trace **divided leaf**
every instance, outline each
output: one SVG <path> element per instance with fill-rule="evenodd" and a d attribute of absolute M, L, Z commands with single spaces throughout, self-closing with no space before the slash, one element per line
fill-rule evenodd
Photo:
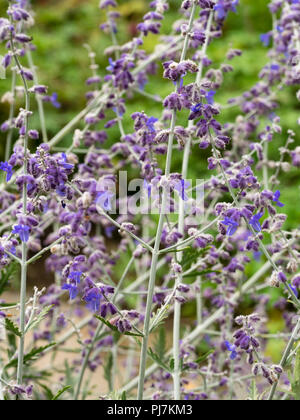
<path fill-rule="evenodd" d="M 0 295 L 3 293 L 7 286 L 9 281 L 14 274 L 16 273 L 18 265 L 17 262 L 12 262 L 6 269 L 2 269 L 1 271 L 0 280 Z M 5 305 L 0 305 L 3 306 Z"/>
<path fill-rule="evenodd" d="M 7 331 L 9 331 L 15 335 L 19 337 L 23 336 L 17 325 L 12 322 L 9 318 L 5 318 L 5 326 Z"/>
<path fill-rule="evenodd" d="M 53 342 L 49 344 L 48 345 L 37 348 L 33 348 L 29 353 L 24 356 L 24 365 L 26 365 L 33 361 L 37 360 L 40 353 L 44 352 L 47 349 L 52 347 L 57 344 L 54 342 Z M 18 359 L 16 358 L 12 360 L 5 366 L 5 370 L 6 369 L 13 367 L 16 367 L 18 363 Z"/>

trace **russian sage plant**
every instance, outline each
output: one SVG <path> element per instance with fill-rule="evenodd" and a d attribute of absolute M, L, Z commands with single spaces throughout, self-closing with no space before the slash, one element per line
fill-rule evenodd
<path fill-rule="evenodd" d="M 88 44 L 84 46 L 90 61 L 90 76 L 87 80 L 86 107 L 51 139 L 46 110 L 53 105 L 59 114 L 64 112 L 57 94 L 51 90 L 51 80 L 43 85 L 34 63 L 36 49 L 31 34 L 34 16 L 29 0 L 8 0 L 6 16 L 0 18 L 0 39 L 4 53 L 0 68 L 11 80 L 11 91 L 2 93 L 2 101 L 8 104 L 9 114 L 2 119 L 1 131 L 6 138 L 4 159 L 0 164 L 2 179 L 0 194 L 0 295 L 13 277 L 20 278 L 19 302 L 0 300 L 0 399 L 124 399 L 177 400 L 300 399 L 300 317 L 299 230 L 286 220 L 283 172 L 299 177 L 300 153 L 296 132 L 282 129 L 280 117 L 280 93 L 285 89 L 294 92 L 300 102 L 300 0 L 273 0 L 268 3 L 274 26 L 260 38 L 268 53 L 255 85 L 225 104 L 218 103 L 218 94 L 226 84 L 227 73 L 233 72 L 243 51 L 232 48 L 223 51 L 224 61 L 217 66 L 210 57 L 210 45 L 221 36 L 227 16 L 238 13 L 244 2 L 237 0 L 184 0 L 178 3 L 178 18 L 168 32 L 162 31 L 164 18 L 169 10 L 169 0 L 153 0 L 148 12 L 137 26 L 137 36 L 122 46 L 119 42 L 119 14 L 117 0 L 100 0 L 100 13 L 106 20 L 99 28 L 111 37 L 111 46 L 105 52 L 107 57 L 106 74 L 100 74 L 96 53 Z M 36 285 L 32 291 L 27 285 L 33 263 L 53 275 L 53 282 L 47 289 Z M 138 110 L 132 114 L 130 129 L 124 123 L 128 102 L 136 97 L 154 105 L 156 116 Z M 275 288 L 280 288 L 273 303 L 286 327 L 271 334 L 268 328 L 270 312 L 267 306 Z M 273 338 L 284 342 L 281 361 L 274 361 L 266 349 Z M 149 80 L 162 77 L 169 93 L 164 99 L 148 88 Z M 157 46 L 152 53 L 145 52 L 144 43 L 149 34 L 157 35 Z M 207 157 L 207 165 L 193 170 L 191 178 L 191 156 Z M 237 116 L 234 121 L 224 121 L 224 109 L 235 108 Z M 271 142 L 277 147 L 276 160 L 271 159 L 269 151 Z M 68 148 L 59 145 L 70 133 L 73 139 Z M 194 316 L 188 320 L 181 312 L 187 307 Z M 111 127 L 117 127 L 119 136 L 112 135 Z M 39 118 L 32 120 L 35 111 Z"/>

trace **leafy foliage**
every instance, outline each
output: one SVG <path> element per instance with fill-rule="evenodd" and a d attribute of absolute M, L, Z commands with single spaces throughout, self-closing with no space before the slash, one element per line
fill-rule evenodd
<path fill-rule="evenodd" d="M 14 275 L 16 274 L 18 265 L 16 262 L 12 262 L 9 266 L 4 269 L 1 270 L 0 275 L 0 296 L 1 296 L 7 287 L 9 282 Z"/>
<path fill-rule="evenodd" d="M 34 348 L 28 353 L 24 355 L 24 365 L 27 365 L 37 360 L 40 354 L 44 352 L 46 350 L 52 347 L 57 343 L 54 342 L 47 345 L 36 348 Z M 9 362 L 9 363 L 5 365 L 5 369 L 6 369 L 17 366 L 18 360 L 16 359 L 14 359 Z"/>
<path fill-rule="evenodd" d="M 15 335 L 19 337 L 23 336 L 22 335 L 19 329 L 9 318 L 5 318 L 5 326 L 7 331 L 9 331 Z"/>

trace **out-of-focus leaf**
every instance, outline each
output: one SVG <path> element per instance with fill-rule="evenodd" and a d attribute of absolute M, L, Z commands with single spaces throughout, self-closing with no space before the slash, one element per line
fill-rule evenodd
<path fill-rule="evenodd" d="M 33 348 L 29 353 L 24 356 L 24 364 L 28 364 L 38 359 L 38 356 L 47 349 L 57 344 L 54 342 L 53 342 L 49 344 L 48 345 L 37 348 Z M 16 367 L 18 363 L 18 359 L 16 358 L 12 360 L 5 366 L 5 369 L 7 369 L 11 367 Z"/>
<path fill-rule="evenodd" d="M 152 360 L 156 363 L 163 369 L 168 372 L 171 372 L 171 369 L 156 353 L 155 354 L 151 348 L 148 350 L 148 354 Z"/>
<path fill-rule="evenodd" d="M 299 401 L 300 399 L 300 347 L 297 351 L 295 360 L 294 373 L 294 377 L 292 383 L 292 391 L 294 395 L 294 398 Z"/>
<path fill-rule="evenodd" d="M 11 278 L 16 272 L 17 271 L 18 263 L 14 261 L 5 269 L 2 269 L 1 271 L 0 282 L 0 297 L 2 293 L 3 293 L 7 286 L 9 281 Z M 1 306 L 5 306 L 3 305 L 1 304 Z"/>
<path fill-rule="evenodd" d="M 214 350 L 212 349 L 207 352 L 207 353 L 203 355 L 198 358 L 196 358 L 198 359 L 194 362 L 199 364 L 201 363 L 207 360 L 207 359 L 210 355 L 214 353 Z"/>
<path fill-rule="evenodd" d="M 60 397 L 61 396 L 72 387 L 70 386 L 66 386 L 64 387 L 59 391 L 58 392 L 52 399 L 53 400 L 58 400 Z"/>

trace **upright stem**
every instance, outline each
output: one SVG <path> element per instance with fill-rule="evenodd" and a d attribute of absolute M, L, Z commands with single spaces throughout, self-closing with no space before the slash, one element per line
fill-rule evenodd
<path fill-rule="evenodd" d="M 163 193 L 161 210 L 155 241 L 154 249 L 152 255 L 152 260 L 151 265 L 147 299 L 146 310 L 144 325 L 143 337 L 140 364 L 140 370 L 138 388 L 138 400 L 142 400 L 143 398 L 147 353 L 149 336 L 150 328 L 151 312 L 154 292 L 156 277 L 159 254 L 159 251 L 162 234 L 167 201 L 168 201 L 168 196 L 167 189 L 164 189 Z M 170 171 L 172 152 L 172 148 L 174 137 L 174 131 L 176 120 L 176 112 L 173 112 L 171 127 L 171 132 L 169 139 L 166 169 L 165 174 L 167 177 L 170 173 Z"/>
<path fill-rule="evenodd" d="M 21 334 L 18 352 L 17 379 L 17 383 L 21 385 L 23 381 L 23 368 L 24 356 L 25 336 L 26 318 L 25 320 L 26 300 L 27 267 L 27 245 L 25 241 L 22 244 L 21 278 L 20 297 L 20 330 Z M 28 155 L 27 151 L 28 147 L 28 122 L 29 115 L 28 115 L 30 108 L 30 97 L 27 82 L 22 72 L 22 67 L 19 61 L 14 43 L 13 34 L 11 33 L 10 39 L 11 47 L 15 62 L 23 82 L 25 93 L 25 112 L 26 112 L 24 124 L 25 124 L 24 145 L 24 156 L 23 171 L 24 175 L 27 175 L 27 169 Z M 23 214 L 25 215 L 27 211 L 27 183 L 25 182 L 23 186 L 22 199 L 22 206 Z"/>
<path fill-rule="evenodd" d="M 12 121 L 14 116 L 15 108 L 16 94 L 15 96 L 16 82 L 16 71 L 14 68 L 12 71 L 12 80 L 11 89 L 12 97 L 12 101 L 10 105 L 9 120 L 10 127 L 7 136 L 6 140 L 5 153 L 5 161 L 7 162 L 9 159 L 11 151 L 12 145 L 13 130 L 12 125 Z"/>
<path fill-rule="evenodd" d="M 181 396 L 180 389 L 181 370 L 180 365 L 180 335 L 181 313 L 181 303 L 175 300 L 174 307 L 173 332 L 173 346 L 174 368 L 173 376 L 174 396 L 174 400 L 180 400 Z M 211 12 L 208 18 L 206 30 L 206 38 L 202 49 L 196 81 L 196 85 L 200 85 L 203 71 L 203 58 L 206 53 L 209 42 L 209 36 L 212 23 L 213 13 Z M 183 180 L 187 178 L 189 160 L 191 147 L 191 137 L 189 137 L 185 145 L 184 152 L 181 175 Z M 178 229 L 179 233 L 183 236 L 184 235 L 185 215 L 184 201 L 181 199 L 179 206 Z M 177 286 L 182 280 L 182 275 L 179 274 L 176 279 Z M 183 253 L 179 252 L 177 257 L 179 263 L 182 261 Z M 189 127 L 193 126 L 193 121 L 189 121 Z M 195 13 L 194 9 L 191 14 Z"/>
<path fill-rule="evenodd" d="M 17 382 L 20 386 L 23 381 L 23 367 L 24 357 L 25 335 L 25 326 L 26 294 L 27 272 L 27 266 L 26 262 L 27 258 L 27 247 L 26 242 L 22 242 L 22 254 L 21 277 L 20 301 L 20 328 L 21 334 L 18 352 Z"/>
<path fill-rule="evenodd" d="M 159 220 L 155 241 L 154 249 L 152 253 L 152 258 L 148 291 L 143 335 L 144 333 L 141 352 L 139 377 L 138 386 L 138 400 L 143 400 L 145 374 L 150 326 L 152 304 L 156 278 L 157 267 L 159 255 L 159 251 L 165 217 L 167 201 L 168 201 L 168 192 L 166 188 L 164 188 L 162 198 L 162 203 Z M 177 111 L 173 109 L 168 144 L 165 172 L 166 177 L 170 176 L 174 136 L 174 131 L 177 118 Z M 196 2 L 193 2 L 191 13 L 187 30 L 187 34 L 185 37 L 180 61 L 184 61 L 186 57 L 189 43 L 189 34 L 192 28 L 195 16 L 196 6 Z M 180 81 L 178 81 L 176 87 L 176 93 L 178 90 L 180 85 Z"/>

